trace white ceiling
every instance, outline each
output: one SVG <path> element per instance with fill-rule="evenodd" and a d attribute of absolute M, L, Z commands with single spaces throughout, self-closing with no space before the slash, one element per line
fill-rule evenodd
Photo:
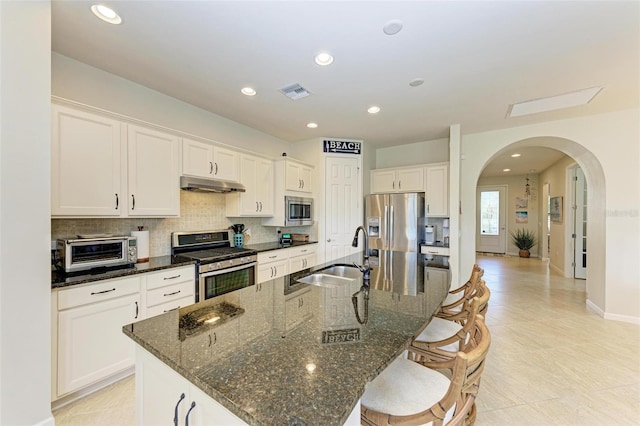
<path fill-rule="evenodd" d="M 362 139 L 377 146 L 389 146 L 447 137 L 450 124 L 461 124 L 463 134 L 617 110 L 639 106 L 640 11 L 638 2 L 529 1 L 467 2 L 429 1 L 332 1 L 101 1 L 121 14 L 124 23 L 116 27 L 94 18 L 88 7 L 94 2 L 54 0 L 52 6 L 52 46 L 53 50 L 290 142 L 322 136 Z M 589 105 L 517 118 L 504 118 L 511 103 L 556 95 L 593 86 L 605 87 Z M 293 102 L 277 91 L 296 82 L 310 91 L 313 95 Z M 314 55 L 326 49 L 336 57 L 332 66 L 320 67 L 313 62 Z M 391 19 L 400 19 L 405 26 L 399 34 L 387 37 L 381 29 Z M 252 86 L 259 92 L 252 98 L 239 93 L 243 86 Z M 383 109 L 378 115 L 367 114 L 366 109 L 374 103 Z M 416 77 L 426 80 L 419 88 L 407 84 Z M 318 122 L 318 129 L 307 129 L 306 122 Z"/>

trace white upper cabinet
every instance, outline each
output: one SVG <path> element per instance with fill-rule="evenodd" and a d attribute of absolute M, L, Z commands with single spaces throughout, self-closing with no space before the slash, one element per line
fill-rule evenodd
<path fill-rule="evenodd" d="M 54 104 L 52 108 L 52 217 L 163 217 L 179 215 L 179 205 L 180 139 L 174 135 L 122 122 L 105 116 Z"/>
<path fill-rule="evenodd" d="M 123 214 L 125 197 L 122 168 L 125 145 L 121 132 L 121 123 L 115 120 L 57 105 L 52 105 L 52 178 L 52 216 L 113 216 L 118 217 Z"/>
<path fill-rule="evenodd" d="M 232 150 L 210 144 L 187 139 L 183 139 L 182 158 L 182 174 L 200 177 L 214 178 L 222 180 L 237 182 L 239 181 L 239 153 Z"/>
<path fill-rule="evenodd" d="M 179 216 L 180 211 L 179 164 L 179 146 L 180 140 L 177 136 L 133 125 L 128 125 L 128 216 L 156 217 Z"/>
<path fill-rule="evenodd" d="M 232 217 L 267 217 L 273 215 L 274 195 L 274 173 L 273 162 L 267 159 L 244 154 L 240 155 L 240 182 L 246 187 L 246 192 L 242 193 L 232 193 L 226 195 L 226 215 Z"/>
<path fill-rule="evenodd" d="M 371 170 L 371 193 L 377 193 L 404 192 L 425 192 L 424 167 L 413 167 L 409 168 L 387 169 Z"/>
<path fill-rule="evenodd" d="M 449 217 L 449 168 L 448 164 L 439 164 L 437 165 L 427 165 L 426 172 L 425 212 L 427 216 L 438 217 Z"/>
<path fill-rule="evenodd" d="M 312 180 L 312 168 L 306 165 L 287 159 L 285 162 L 285 190 L 309 193 L 313 193 Z"/>

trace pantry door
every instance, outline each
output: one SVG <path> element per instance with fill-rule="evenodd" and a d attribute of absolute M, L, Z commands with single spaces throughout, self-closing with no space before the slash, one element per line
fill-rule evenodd
<path fill-rule="evenodd" d="M 479 186 L 477 189 L 477 236 L 476 251 L 481 252 L 494 253 L 498 253 L 502 254 L 506 253 L 506 186 L 495 186 L 491 187 Z"/>
<path fill-rule="evenodd" d="M 326 239 L 325 248 L 325 261 L 343 257 L 362 249 L 364 242 L 364 237 L 360 236 L 360 244 L 358 248 L 352 248 L 351 244 L 356 228 L 363 223 L 362 203 L 363 204 L 360 161 L 359 157 L 340 157 L 326 156 L 325 161 L 325 235 Z"/>

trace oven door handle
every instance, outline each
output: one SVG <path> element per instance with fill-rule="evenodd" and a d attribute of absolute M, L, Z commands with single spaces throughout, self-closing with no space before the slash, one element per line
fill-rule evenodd
<path fill-rule="evenodd" d="M 243 264 L 235 267 L 202 273 L 200 275 L 201 278 L 212 276 L 219 275 L 244 269 L 249 269 L 247 268 L 253 267 L 257 265 L 257 262 L 253 262 L 251 263 Z"/>

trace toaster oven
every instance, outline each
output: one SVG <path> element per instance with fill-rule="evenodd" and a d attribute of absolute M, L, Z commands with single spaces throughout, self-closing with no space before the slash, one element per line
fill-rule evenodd
<path fill-rule="evenodd" d="M 61 265 L 67 273 L 73 272 L 90 270 L 96 268 L 131 266 L 137 262 L 137 241 L 136 237 L 126 236 L 114 236 L 110 237 L 74 238 L 57 240 L 57 250 Z"/>

